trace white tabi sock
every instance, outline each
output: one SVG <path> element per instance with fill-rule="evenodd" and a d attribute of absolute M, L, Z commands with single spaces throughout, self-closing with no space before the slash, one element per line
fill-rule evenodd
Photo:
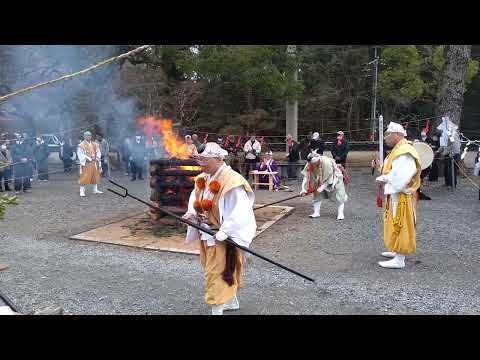
<path fill-rule="evenodd" d="M 308 216 L 311 218 L 316 218 L 320 217 L 321 204 L 321 200 L 320 202 L 317 202 L 313 203 L 314 211 L 314 213 Z"/>
<path fill-rule="evenodd" d="M 220 304 L 222 305 L 216 305 L 212 306 L 212 315 L 223 315 L 224 305 L 225 304 Z"/>
<path fill-rule="evenodd" d="M 337 220 L 343 220 L 345 218 L 344 215 L 344 203 L 343 203 L 338 206 L 338 211 Z"/>
<path fill-rule="evenodd" d="M 230 301 L 224 306 L 224 311 L 234 310 L 238 310 L 239 308 L 239 303 L 236 295 L 234 295 Z"/>
<path fill-rule="evenodd" d="M 396 254 L 396 256 L 392 259 L 388 261 L 384 261 L 378 263 L 381 267 L 395 269 L 401 269 L 405 267 L 405 257 L 404 255 Z"/>

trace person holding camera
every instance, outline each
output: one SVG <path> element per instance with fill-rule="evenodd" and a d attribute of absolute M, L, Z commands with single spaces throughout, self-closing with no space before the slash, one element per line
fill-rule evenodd
<path fill-rule="evenodd" d="M 260 142 L 256 139 L 255 135 L 252 135 L 249 140 L 245 143 L 244 147 L 246 167 L 246 179 L 250 178 L 249 177 L 250 171 L 255 170 L 258 162 L 259 162 L 259 155 L 261 152 L 261 146 Z"/>

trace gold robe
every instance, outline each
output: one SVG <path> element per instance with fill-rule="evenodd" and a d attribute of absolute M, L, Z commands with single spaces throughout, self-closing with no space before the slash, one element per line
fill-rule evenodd
<path fill-rule="evenodd" d="M 83 141 L 79 144 L 79 148 L 83 150 L 84 154 L 92 159 L 92 161 L 85 160 L 85 165 L 80 165 L 79 170 L 80 179 L 78 184 L 82 186 L 87 185 L 99 184 L 101 180 L 100 178 L 101 168 L 97 159 L 98 159 L 100 155 L 100 151 L 99 147 L 97 143 L 92 141 L 91 142 Z"/>
<path fill-rule="evenodd" d="M 241 275 L 243 264 L 241 253 L 237 249 L 236 254 L 236 267 L 233 277 L 235 282 L 230 287 L 224 280 L 222 275 L 225 269 L 226 263 L 226 255 L 227 245 L 225 241 L 215 241 L 215 246 L 208 246 L 207 241 L 199 240 L 200 244 L 200 260 L 204 270 L 205 288 L 205 302 L 210 305 L 219 305 L 224 304 L 231 300 L 238 290 L 242 285 L 242 280 Z M 214 195 L 212 201 L 212 209 L 204 213 L 208 216 L 208 221 L 214 229 L 219 229 L 221 225 L 220 221 L 219 200 L 229 191 L 242 185 L 247 192 L 254 193 L 247 181 L 240 175 L 229 167 L 226 167 L 216 180 L 220 183 L 220 188 L 217 194 Z M 196 180 L 195 183 L 195 199 L 201 201 L 203 198 L 204 190 L 198 188 Z M 196 177 L 206 179 L 207 175 L 203 173 Z M 205 187 L 210 186 L 207 181 Z"/>
<path fill-rule="evenodd" d="M 392 169 L 392 164 L 395 159 L 402 155 L 410 154 L 415 160 L 416 168 L 416 172 L 407 185 L 409 190 L 410 194 L 403 192 L 398 193 L 398 197 L 395 215 L 393 211 L 394 206 L 391 195 L 387 195 L 387 200 L 385 204 L 384 217 L 384 244 L 388 251 L 404 255 L 412 254 L 416 252 L 416 192 L 420 185 L 420 178 L 421 168 L 418 154 L 413 146 L 404 139 L 397 144 L 385 160 L 382 171 L 382 175 L 388 175 Z"/>

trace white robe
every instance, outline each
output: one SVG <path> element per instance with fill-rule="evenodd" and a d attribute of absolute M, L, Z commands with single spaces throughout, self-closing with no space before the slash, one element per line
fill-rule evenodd
<path fill-rule="evenodd" d="M 77 149 L 77 155 L 81 166 L 85 166 L 87 158 L 87 154 L 86 153 L 82 147 L 78 146 Z M 91 159 L 89 158 L 90 161 L 100 161 L 101 157 L 101 152 L 98 145 L 96 154 L 97 158 L 95 159 Z M 94 146 L 96 146 L 95 143 Z"/>
<path fill-rule="evenodd" d="M 259 155 L 261 152 L 261 144 L 256 139 L 252 147 L 252 145 L 251 140 L 249 140 L 245 143 L 244 148 L 244 152 L 246 153 L 245 157 L 246 159 L 250 159 L 252 160 L 256 158 L 256 156 L 257 155 Z M 254 151 L 256 152 L 256 155 L 251 152 Z"/>
<path fill-rule="evenodd" d="M 392 170 L 385 176 L 386 180 L 384 187 L 384 195 L 391 195 L 392 203 L 392 209 L 395 217 L 398 201 L 398 197 L 399 193 L 411 194 L 411 193 L 407 186 L 417 171 L 415 159 L 410 154 L 406 154 L 397 157 L 392 163 Z"/>
<path fill-rule="evenodd" d="M 248 248 L 252 241 L 256 233 L 256 222 L 253 210 L 254 198 L 254 194 L 246 192 L 243 186 L 239 186 L 230 190 L 219 199 L 220 231 L 229 236 L 235 243 Z M 199 231 L 191 226 L 188 226 L 186 239 L 186 243 L 190 243 L 199 238 Z M 189 199 L 187 214 L 198 215 L 192 204 L 196 201 L 195 190 L 193 190 Z M 202 232 L 201 237 L 202 241 L 207 241 L 207 246 L 214 246 L 216 239 L 208 234 Z M 230 167 L 224 164 L 212 177 L 208 176 L 207 181 L 207 185 L 211 179 L 214 179 L 225 169 Z M 214 195 L 209 192 L 207 187 L 204 191 L 204 198 L 210 198 Z M 209 228 L 205 223 L 202 226 Z"/>

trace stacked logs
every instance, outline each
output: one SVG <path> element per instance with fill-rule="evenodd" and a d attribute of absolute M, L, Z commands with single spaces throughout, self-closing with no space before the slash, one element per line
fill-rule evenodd
<path fill-rule="evenodd" d="M 194 177 L 201 173 L 201 169 L 196 162 L 192 160 L 170 159 L 156 159 L 150 161 L 150 179 L 151 195 L 150 200 L 156 205 L 167 209 L 174 213 L 181 215 L 187 211 L 189 197 L 194 187 Z M 151 208 L 150 213 L 151 222 L 157 224 L 163 221 L 163 214 Z"/>

